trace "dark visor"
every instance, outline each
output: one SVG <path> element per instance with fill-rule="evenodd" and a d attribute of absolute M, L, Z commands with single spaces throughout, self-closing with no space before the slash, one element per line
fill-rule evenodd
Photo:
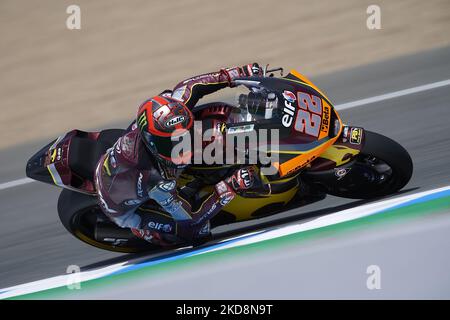
<path fill-rule="evenodd" d="M 150 133 L 144 132 L 144 139 L 145 143 L 151 152 L 155 153 L 167 159 L 167 160 L 172 159 L 172 151 L 174 147 L 180 143 L 182 143 L 182 139 L 176 139 L 173 142 L 171 136 L 167 137 L 163 137 L 151 135 Z M 177 154 L 176 158 L 184 156 L 181 154 Z M 181 150 L 186 153 L 192 150 L 185 150 Z"/>

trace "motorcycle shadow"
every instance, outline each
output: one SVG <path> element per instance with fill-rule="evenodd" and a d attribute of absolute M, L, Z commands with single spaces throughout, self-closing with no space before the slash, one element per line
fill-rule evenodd
<path fill-rule="evenodd" d="M 381 199 L 386 199 L 419 189 L 418 186 L 413 188 L 405 189 L 389 196 L 378 198 L 358 200 L 343 204 L 310 211 L 306 211 L 275 219 L 268 221 L 257 221 L 265 218 L 265 217 L 255 220 L 253 224 L 247 226 L 235 228 L 213 234 L 212 240 L 200 246 L 194 247 L 188 247 L 169 250 L 165 249 L 154 250 L 149 252 L 126 254 L 87 265 L 82 267 L 82 271 L 87 271 L 115 264 L 126 262 L 125 265 L 141 263 L 159 259 L 163 257 L 167 258 L 199 249 L 213 245 L 223 240 L 244 234 L 283 226 L 295 222 L 309 220 L 340 211 L 353 208 L 377 201 Z M 297 207 L 286 210 L 286 212 L 295 209 L 302 209 Z"/>

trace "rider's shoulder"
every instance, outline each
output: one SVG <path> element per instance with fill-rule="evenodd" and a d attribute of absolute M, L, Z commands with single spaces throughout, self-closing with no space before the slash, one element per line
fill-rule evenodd
<path fill-rule="evenodd" d="M 132 130 L 127 132 L 118 139 L 113 146 L 114 153 L 119 160 L 130 165 L 137 164 L 138 156 L 137 158 L 139 145 L 140 140 L 138 135 L 139 135 L 137 130 Z"/>

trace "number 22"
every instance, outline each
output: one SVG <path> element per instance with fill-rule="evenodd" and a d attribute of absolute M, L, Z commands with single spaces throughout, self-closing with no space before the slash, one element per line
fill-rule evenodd
<path fill-rule="evenodd" d="M 298 101 L 300 109 L 298 110 L 297 115 L 296 122 L 294 128 L 298 131 L 315 137 L 319 136 L 322 117 L 322 106 L 321 99 L 315 95 L 311 95 L 302 92 L 298 92 Z"/>

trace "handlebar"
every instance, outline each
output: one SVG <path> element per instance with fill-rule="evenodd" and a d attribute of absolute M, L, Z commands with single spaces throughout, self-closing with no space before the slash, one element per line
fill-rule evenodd
<path fill-rule="evenodd" d="M 263 75 L 265 78 L 267 74 L 270 73 L 269 76 L 269 77 L 273 77 L 274 76 L 273 72 L 280 72 L 280 76 L 283 76 L 284 70 L 282 67 L 280 67 L 272 69 L 268 69 L 269 65 L 268 63 L 263 69 Z"/>

